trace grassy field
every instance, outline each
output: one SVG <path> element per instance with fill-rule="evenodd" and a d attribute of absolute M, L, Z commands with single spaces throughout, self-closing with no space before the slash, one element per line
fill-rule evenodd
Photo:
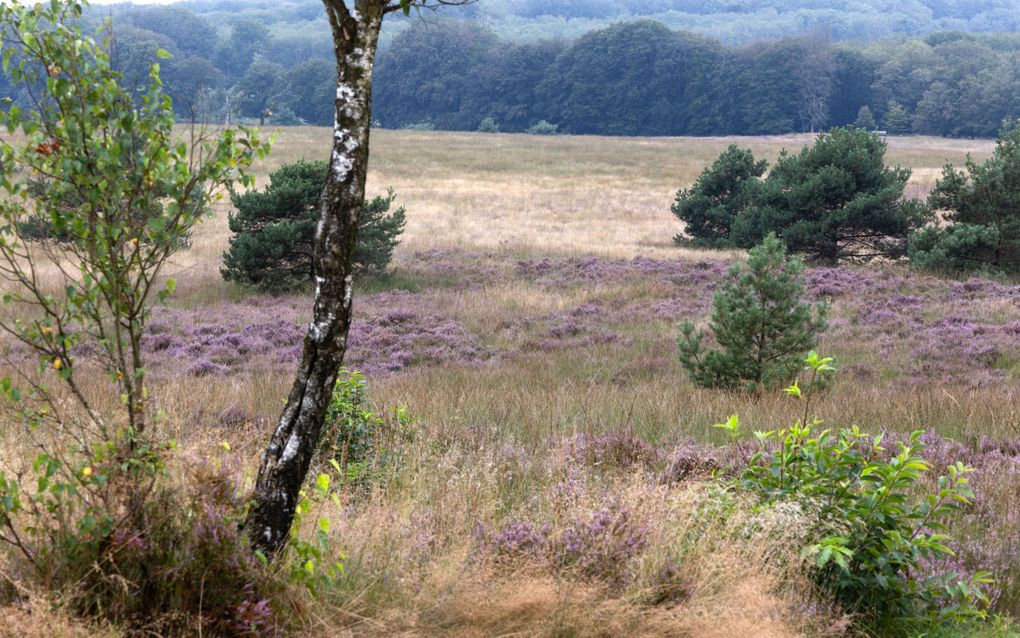
<path fill-rule="evenodd" d="M 678 187 L 687 185 L 731 142 L 773 160 L 782 148 L 797 149 L 811 138 L 630 139 L 375 131 L 369 193 L 394 188 L 409 220 L 389 277 L 360 282 L 348 363 L 367 373 L 370 398 L 383 415 L 405 405 L 416 418 L 411 436 L 395 437 L 393 454 L 402 461 L 373 492 L 347 491 L 341 506 L 325 506 L 348 565 L 343 590 L 315 607 L 306 635 L 606 635 L 757 636 L 844 635 L 848 621 L 837 610 L 809 607 L 810 586 L 763 536 L 752 542 L 720 542 L 752 524 L 796 539 L 799 520 L 745 515 L 718 529 L 699 528 L 690 515 L 704 493 L 698 482 L 669 480 L 681 459 L 718 455 L 723 441 L 711 425 L 739 412 L 753 430 L 780 426 L 795 415 L 789 398 L 694 389 L 675 361 L 676 323 L 707 319 L 713 290 L 737 254 L 676 248 L 671 239 L 681 228 L 668 209 Z M 995 609 L 1011 615 L 1020 611 L 1020 345 L 1020 285 L 983 280 L 944 281 L 889 265 L 810 269 L 807 295 L 832 302 L 831 326 L 818 349 L 839 359 L 840 377 L 816 407 L 834 425 L 858 424 L 870 432 L 928 430 L 938 454 L 960 456 L 978 467 L 979 505 L 958 520 L 960 570 L 989 567 L 996 572 Z M 225 284 L 217 271 L 229 236 L 225 206 L 195 234 L 192 247 L 173 262 L 179 292 L 153 315 L 149 334 L 153 392 L 165 416 L 160 426 L 188 452 L 228 443 L 248 481 L 288 389 L 311 297 L 305 292 L 273 299 Z M 890 137 L 888 161 L 913 167 L 910 195 L 925 195 L 945 163 L 990 155 L 993 142 Z M 485 549 L 541 534 L 543 527 L 593 538 L 581 563 L 606 579 L 546 567 L 540 561 L 502 562 Z M 325 158 L 331 133 L 323 128 L 283 129 L 259 177 L 288 161 Z M 9 426 L 0 425 L 9 459 L 30 452 Z M 98 378 L 88 389 L 101 405 L 116 406 Z M 652 604 L 672 588 L 679 588 L 671 605 Z M 612 532 L 589 532 L 605 518 Z"/>

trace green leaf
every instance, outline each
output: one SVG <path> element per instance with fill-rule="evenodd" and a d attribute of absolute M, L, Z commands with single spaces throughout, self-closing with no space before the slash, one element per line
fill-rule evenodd
<path fill-rule="evenodd" d="M 802 398 L 802 393 L 797 380 L 790 387 L 785 388 L 784 392 L 789 395 L 793 396 L 797 398 Z"/>

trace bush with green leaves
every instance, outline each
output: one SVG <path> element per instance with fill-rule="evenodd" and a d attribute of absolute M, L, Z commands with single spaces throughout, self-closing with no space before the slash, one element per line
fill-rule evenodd
<path fill-rule="evenodd" d="M 483 133 L 496 133 L 500 132 L 500 127 L 492 117 L 486 117 L 479 124 L 477 131 Z"/>
<path fill-rule="evenodd" d="M 60 215 L 53 216 L 44 211 L 35 210 L 24 216 L 16 225 L 19 236 L 23 241 L 68 243 L 74 240 L 72 231 L 67 227 L 66 220 Z M 50 178 L 39 176 L 26 181 L 26 189 L 34 197 L 45 197 L 51 190 Z M 76 192 L 68 192 L 59 206 L 66 212 L 72 211 L 86 203 L 81 194 Z M 197 200 L 188 204 L 192 209 L 187 214 L 199 217 L 210 211 L 198 209 L 206 204 Z M 179 245 L 182 249 L 190 247 L 190 232 L 182 232 L 178 240 Z M 134 141 L 127 135 L 123 143 L 130 145 Z M 165 191 L 159 194 L 170 196 L 170 192 Z M 137 223 L 145 223 L 144 218 L 140 218 Z M 53 208 L 57 207 L 56 203 L 52 203 Z M 136 214 L 145 215 L 136 211 Z"/>
<path fill-rule="evenodd" d="M 108 32 L 100 43 L 80 30 L 84 5 L 76 0 L 0 5 L 0 43 L 4 69 L 15 87 L 30 87 L 33 103 L 26 109 L 7 100 L 0 109 L 0 127 L 13 134 L 0 140 L 0 283 L 6 311 L 0 325 L 22 347 L 27 360 L 9 377 L 0 378 L 0 394 L 5 400 L 5 434 L 24 444 L 7 448 L 0 470 L 0 562 L 22 592 L 37 587 L 55 592 L 74 611 L 109 622 L 124 622 L 128 633 L 163 633 L 157 621 L 196 613 L 211 632 L 226 630 L 233 605 L 258 604 L 239 589 L 253 581 L 251 565 L 232 561 L 236 547 L 253 557 L 236 534 L 236 522 L 219 515 L 240 505 L 222 482 L 204 485 L 215 493 L 192 493 L 167 479 L 172 446 L 152 425 L 162 419 L 147 372 L 143 339 L 152 305 L 172 294 L 175 282 L 164 275 L 166 266 L 226 187 L 255 182 L 247 170 L 269 150 L 251 130 L 228 128 L 211 133 L 194 129 L 183 135 L 154 63 L 143 85 L 129 90 L 110 61 Z M 37 219 L 61 239 L 31 247 L 22 232 L 25 219 Z M 215 572 L 221 579 L 209 584 L 208 599 L 195 595 L 195 581 Z M 233 537 L 209 538 L 210 525 L 221 525 L 215 531 L 233 530 Z M 53 277 L 41 282 L 39 269 L 52 269 Z M 82 362 L 82 348 L 95 354 Z"/>
<path fill-rule="evenodd" d="M 411 437 L 413 420 L 406 409 L 397 409 L 394 413 L 392 422 L 378 415 L 366 396 L 367 383 L 362 373 L 344 368 L 338 375 L 326 416 L 319 454 L 320 464 L 331 466 L 344 480 L 353 485 L 365 485 L 371 482 L 397 461 L 399 443 Z"/>
<path fill-rule="evenodd" d="M 812 528 L 802 552 L 818 585 L 873 635 L 916 635 L 919 626 L 982 617 L 988 601 L 981 587 L 991 582 L 984 571 L 966 578 L 954 573 L 928 575 L 930 565 L 953 555 L 950 538 L 945 532 L 949 520 L 974 498 L 968 486 L 969 468 L 958 462 L 949 466 L 930 491 L 925 486 L 925 477 L 932 468 L 922 456 L 921 432 L 914 432 L 893 451 L 884 450 L 882 435 L 872 436 L 855 427 L 822 430 L 823 422 L 810 417 L 810 402 L 818 381 L 834 372 L 833 360 L 811 353 L 805 362 L 809 381 L 803 390 L 796 383 L 785 391 L 803 402 L 803 416 L 786 428 L 754 433 L 759 447 L 731 485 L 732 489 L 753 495 L 761 509 L 788 502 L 811 514 Z M 736 439 L 742 438 L 739 418 L 735 416 L 719 426 Z"/>
<path fill-rule="evenodd" d="M 736 218 L 752 204 L 761 184 L 760 179 L 769 166 L 767 160 L 755 161 L 751 149 L 741 149 L 735 145 L 730 145 L 711 166 L 705 169 L 690 188 L 678 190 L 671 210 L 684 224 L 684 231 L 690 238 L 678 234 L 673 240 L 678 244 L 693 243 L 697 245 L 721 247 L 732 246 L 730 237 L 731 227 Z"/>
<path fill-rule="evenodd" d="M 428 132 L 435 131 L 436 127 L 434 123 L 430 121 L 423 121 L 415 123 L 409 124 L 402 127 L 403 130 L 411 131 Z"/>
<path fill-rule="evenodd" d="M 935 225 L 922 229 L 911 237 L 909 253 L 913 265 L 921 268 L 954 273 L 981 271 L 1013 273 L 1020 272 L 1020 127 L 1015 123 L 1008 123 L 999 136 L 993 155 L 981 164 L 968 156 L 965 171 L 956 171 L 952 165 L 947 165 L 929 198 L 929 207 L 944 212 L 948 226 Z"/>
<path fill-rule="evenodd" d="M 905 254 L 908 235 L 928 220 L 927 207 L 915 200 L 904 200 L 904 190 L 911 173 L 909 168 L 885 166 L 886 144 L 877 134 L 853 127 L 843 127 L 819 135 L 814 144 L 796 154 L 782 153 L 765 180 L 753 204 L 733 222 L 731 238 L 736 245 L 747 248 L 756 244 L 770 232 L 776 233 L 792 252 L 804 253 L 814 260 L 831 264 L 844 260 L 863 261 L 878 257 L 898 257 Z"/>
<path fill-rule="evenodd" d="M 531 126 L 526 131 L 526 133 L 532 135 L 557 135 L 559 131 L 559 125 L 551 123 L 545 120 L 541 120 Z"/>
<path fill-rule="evenodd" d="M 230 195 L 237 212 L 229 215 L 229 226 L 234 235 L 226 252 L 221 273 L 226 280 L 253 286 L 272 292 L 291 290 L 310 281 L 312 276 L 313 239 L 320 214 L 319 205 L 328 165 L 326 161 L 300 162 L 285 165 L 270 174 L 270 183 L 263 192 L 247 191 Z M 390 212 L 395 196 L 391 190 L 386 197 L 378 197 L 364 204 L 359 222 L 357 241 L 353 257 L 356 273 L 380 273 L 388 266 L 405 224 L 405 211 L 402 207 Z"/>
<path fill-rule="evenodd" d="M 714 294 L 710 329 L 718 348 L 705 351 L 705 331 L 696 331 L 694 323 L 686 322 L 681 325 L 681 335 L 677 342 L 680 361 L 694 384 L 702 387 L 757 390 L 763 387 L 779 387 L 793 380 L 799 372 L 803 355 L 814 347 L 816 336 L 826 328 L 827 305 L 821 302 L 814 307 L 802 302 L 804 290 L 800 277 L 804 269 L 803 261 L 787 256 L 785 247 L 775 235 L 769 235 L 761 245 L 750 250 L 746 267 L 737 264 L 732 267 L 729 277 Z"/>

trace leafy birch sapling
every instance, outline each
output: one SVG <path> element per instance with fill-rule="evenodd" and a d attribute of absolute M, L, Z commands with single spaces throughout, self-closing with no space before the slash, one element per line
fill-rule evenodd
<path fill-rule="evenodd" d="M 144 534 L 143 504 L 159 462 L 160 443 L 150 435 L 151 403 L 141 341 L 151 304 L 174 291 L 174 281 L 165 277 L 164 268 L 225 185 L 252 180 L 243 171 L 269 149 L 251 131 L 227 129 L 212 137 L 194 130 L 183 140 L 174 132 L 175 116 L 154 63 L 144 90 L 134 93 L 124 89 L 103 44 L 81 33 L 78 23 L 84 5 L 76 0 L 0 5 L 2 63 L 14 84 L 32 87 L 37 100 L 28 110 L 7 102 L 0 110 L 0 125 L 14 136 L 0 140 L 0 268 L 8 314 L 0 327 L 36 357 L 38 367 L 15 365 L 16 378 L 2 378 L 0 388 L 15 407 L 26 438 L 42 451 L 28 471 L 38 476 L 32 489 L 22 488 L 18 476 L 0 476 L 0 536 L 40 571 L 60 570 L 60 555 L 99 550 L 120 521 L 129 520 Z M 120 396 L 120 411 L 100 409 L 81 382 L 84 375 L 103 375 Z M 61 241 L 30 245 L 22 235 L 24 219 L 38 218 L 61 235 Z M 86 343 L 99 355 L 86 367 L 75 352 Z M 48 384 L 55 377 L 71 399 Z M 50 572 L 47 577 L 58 581 L 62 574 Z"/>
<path fill-rule="evenodd" d="M 787 387 L 785 392 L 803 403 L 803 415 L 785 428 L 753 433 L 759 447 L 730 487 L 755 497 L 758 509 L 765 510 L 778 504 L 794 504 L 813 521 L 807 544 L 799 549 L 819 587 L 855 617 L 869 635 L 919 635 L 918 626 L 983 617 L 988 600 L 983 588 L 990 582 L 988 573 L 979 571 L 968 576 L 951 572 L 935 574 L 930 566 L 954 554 L 946 531 L 948 520 L 974 499 L 968 483 L 971 469 L 958 462 L 948 465 L 931 490 L 925 487 L 925 475 L 933 469 L 923 457 L 922 432 L 914 432 L 892 452 L 883 448 L 883 435 L 871 436 L 855 426 L 822 430 L 823 422 L 810 414 L 811 399 L 822 381 L 836 371 L 832 360 L 811 352 L 805 360 L 806 384 Z M 717 426 L 736 440 L 743 438 L 738 417 Z"/>

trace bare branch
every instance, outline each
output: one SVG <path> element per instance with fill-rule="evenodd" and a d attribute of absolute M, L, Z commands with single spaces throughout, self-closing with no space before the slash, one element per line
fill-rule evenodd
<path fill-rule="evenodd" d="M 478 0 L 414 0 L 409 3 L 400 2 L 399 0 L 390 0 L 384 4 L 383 12 L 387 14 L 408 9 L 414 9 L 418 11 L 425 10 L 436 10 L 444 6 L 463 6 L 475 3 Z"/>

